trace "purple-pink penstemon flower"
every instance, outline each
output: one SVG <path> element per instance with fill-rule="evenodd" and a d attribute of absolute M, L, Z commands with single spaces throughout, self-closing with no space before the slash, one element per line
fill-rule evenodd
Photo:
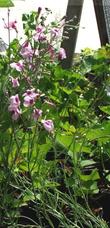
<path fill-rule="evenodd" d="M 34 50 L 32 50 L 32 48 L 28 46 L 29 47 L 22 48 L 20 54 L 25 58 L 29 58 L 33 56 L 34 52 Z"/>
<path fill-rule="evenodd" d="M 13 121 L 14 120 L 17 120 L 19 117 L 21 113 L 20 106 L 20 100 L 18 94 L 15 95 L 10 97 L 9 102 L 10 103 L 8 107 L 8 111 L 11 112 L 12 116 Z"/>
<path fill-rule="evenodd" d="M 18 78 L 14 78 L 10 76 L 11 81 L 12 83 L 12 87 L 15 88 L 20 86 Z"/>
<path fill-rule="evenodd" d="M 23 94 L 24 98 L 24 103 L 23 103 L 25 107 L 29 107 L 35 104 L 36 99 L 40 96 L 37 92 L 36 94 L 34 87 L 33 89 L 28 90 Z"/>
<path fill-rule="evenodd" d="M 46 34 L 43 32 L 45 32 L 45 28 L 42 26 L 37 26 L 36 29 L 36 33 L 34 35 L 34 37 L 33 37 L 36 42 L 41 41 L 45 41 L 46 39 Z"/>
<path fill-rule="evenodd" d="M 38 55 L 38 50 L 35 50 L 33 49 L 28 41 L 25 41 L 22 46 L 20 53 L 21 54 L 23 58 L 29 58 L 33 57 L 34 53 L 36 55 Z"/>
<path fill-rule="evenodd" d="M 59 37 L 61 33 L 60 29 L 58 28 L 52 28 L 51 31 L 52 36 L 57 37 Z"/>
<path fill-rule="evenodd" d="M 4 28 L 9 29 L 13 29 L 17 32 L 18 32 L 17 29 L 17 25 L 16 27 L 17 21 L 16 20 L 14 21 L 12 21 L 7 24 L 6 25 L 5 20 L 4 23 L 5 23 Z"/>
<path fill-rule="evenodd" d="M 42 110 L 35 108 L 33 111 L 32 116 L 35 122 L 36 121 L 40 118 L 39 117 L 43 116 L 42 115 Z"/>
<path fill-rule="evenodd" d="M 27 40 L 22 44 L 22 48 L 28 47 L 29 45 L 29 41 Z"/>
<path fill-rule="evenodd" d="M 60 48 L 58 55 L 58 59 L 61 60 L 66 59 L 67 58 L 65 49 L 64 48 Z"/>
<path fill-rule="evenodd" d="M 9 100 L 10 106 L 9 105 L 9 109 L 11 112 L 11 108 L 16 107 L 14 106 L 19 107 L 20 106 L 20 102 L 19 95 L 17 94 L 12 96 L 11 96 Z"/>
<path fill-rule="evenodd" d="M 50 133 L 54 131 L 54 125 L 52 120 L 42 120 L 41 122 L 43 125 L 46 131 L 48 131 Z"/>
<path fill-rule="evenodd" d="M 55 50 L 53 46 L 51 45 L 49 45 L 48 49 L 49 55 L 50 53 L 50 57 L 52 60 L 55 56 Z"/>
<path fill-rule="evenodd" d="M 20 72 L 23 71 L 24 67 L 23 60 L 20 60 L 20 61 L 16 63 L 17 62 L 14 62 L 10 64 L 11 68 L 15 69 Z"/>
<path fill-rule="evenodd" d="M 36 26 L 36 32 L 39 33 L 43 33 L 45 30 L 43 26 L 39 25 L 40 26 Z"/>
<path fill-rule="evenodd" d="M 35 102 L 35 98 L 33 98 L 30 96 L 25 96 L 24 99 L 24 103 L 23 103 L 25 107 L 27 107 L 32 106 Z"/>
<path fill-rule="evenodd" d="M 13 110 L 12 113 L 12 119 L 16 121 L 20 116 L 21 114 L 21 110 L 17 108 L 18 109 Z"/>
<path fill-rule="evenodd" d="M 43 33 L 37 33 L 39 34 L 36 33 L 33 38 L 34 38 L 35 41 L 45 41 L 46 39 L 46 35 Z"/>

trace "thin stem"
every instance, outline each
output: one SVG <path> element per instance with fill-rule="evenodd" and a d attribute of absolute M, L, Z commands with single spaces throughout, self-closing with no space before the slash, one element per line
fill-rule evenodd
<path fill-rule="evenodd" d="M 10 30 L 9 26 L 10 20 L 10 9 L 8 7 L 8 15 L 7 13 L 8 17 L 8 39 L 9 51 L 9 65 L 10 63 Z"/>

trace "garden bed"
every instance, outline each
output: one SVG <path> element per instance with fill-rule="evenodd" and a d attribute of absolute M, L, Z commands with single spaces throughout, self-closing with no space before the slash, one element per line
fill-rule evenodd
<path fill-rule="evenodd" d="M 42 8 L 38 8 L 38 12 L 33 12 L 23 15 L 23 25 L 25 37 L 25 41 L 21 44 L 18 39 L 14 39 L 9 45 L 5 54 L 0 56 L 0 152 L 0 227 L 35 227 L 39 228 L 60 227 L 69 228 L 74 227 L 79 228 L 84 227 L 107 228 L 110 224 L 109 207 L 110 195 L 110 133 L 110 94 L 109 90 L 110 78 L 110 44 L 95 51 L 88 49 L 84 49 L 71 68 L 67 70 L 61 67 L 61 62 L 65 60 L 68 56 L 63 47 L 59 48 L 58 44 L 61 40 L 61 32 L 63 27 L 68 25 L 64 18 L 60 20 L 47 23 L 47 19 L 51 12 L 47 7 L 42 15 Z M 18 33 L 16 25 L 16 21 L 6 24 L 4 28 L 8 30 L 10 42 L 11 29 Z"/>

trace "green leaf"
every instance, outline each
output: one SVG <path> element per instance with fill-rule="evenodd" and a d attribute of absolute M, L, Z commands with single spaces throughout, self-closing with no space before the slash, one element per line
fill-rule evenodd
<path fill-rule="evenodd" d="M 99 173 L 98 173 L 97 169 L 94 169 L 91 173 L 90 175 L 85 175 L 81 174 L 80 177 L 82 181 L 94 181 L 100 179 Z"/>
<path fill-rule="evenodd" d="M 110 115 L 110 105 L 106 106 L 101 106 L 99 107 L 101 111 L 102 111 L 107 114 Z"/>
<path fill-rule="evenodd" d="M 73 158 L 75 153 L 83 153 L 81 152 L 86 153 L 90 153 L 91 151 L 90 147 L 88 147 L 81 144 L 83 143 L 74 142 L 74 137 L 73 135 L 59 134 L 61 135 L 57 135 L 56 142 L 58 143 L 62 146 L 67 150 L 68 150 L 68 155 L 72 158 Z"/>
<path fill-rule="evenodd" d="M 110 175 L 109 173 L 106 177 L 106 178 L 110 183 Z"/>
<path fill-rule="evenodd" d="M 70 95 L 73 91 L 74 90 L 64 87 L 59 87 L 60 89 L 68 95 Z"/>
<path fill-rule="evenodd" d="M 70 132 L 71 133 L 75 133 L 76 131 L 75 127 L 72 125 L 71 125 L 67 122 L 63 123 L 62 121 L 61 123 L 61 127 L 69 133 Z"/>
<path fill-rule="evenodd" d="M 46 156 L 46 155 L 49 151 L 49 149 L 50 151 L 52 147 L 52 143 L 48 140 L 46 140 L 46 143 L 38 146 L 39 150 L 39 158 L 41 158 L 41 159 Z"/>
<path fill-rule="evenodd" d="M 68 150 L 68 154 L 72 159 L 74 157 L 74 153 L 87 153 L 87 154 L 91 153 L 91 148 L 86 146 L 82 146 L 82 143 L 77 143 L 79 142 L 75 143 L 74 148 L 73 145 L 71 145 L 69 151 Z"/>
<path fill-rule="evenodd" d="M 97 140 L 101 142 L 102 139 L 102 142 L 104 138 L 110 138 L 110 121 L 109 121 L 107 122 L 106 122 L 100 125 L 99 126 L 98 128 L 90 129 L 90 130 L 87 134 L 87 136 L 86 134 L 87 139 L 92 140 Z"/>
<path fill-rule="evenodd" d="M 29 15 L 27 14 L 23 14 L 22 17 L 22 21 L 27 21 L 29 17 Z"/>
<path fill-rule="evenodd" d="M 71 135 L 61 134 L 63 135 L 57 135 L 57 137 L 56 141 L 61 145 L 67 149 L 68 149 L 73 142 L 73 136 Z"/>
<path fill-rule="evenodd" d="M 10 7 L 14 6 L 14 5 L 11 0 L 0 0 L 0 7 Z"/>
<path fill-rule="evenodd" d="M 98 186 L 96 181 L 95 180 L 91 186 L 90 185 L 90 189 L 94 194 L 98 194 L 99 192 Z"/>
<path fill-rule="evenodd" d="M 35 200 L 35 196 L 36 198 L 36 199 L 40 200 L 41 198 L 40 194 L 36 194 L 36 197 L 33 192 L 28 189 L 27 190 L 24 195 L 23 200 L 24 203 L 28 203 L 26 202 Z"/>
<path fill-rule="evenodd" d="M 80 163 L 82 167 L 93 165 L 96 163 L 94 160 L 82 160 L 84 161 L 80 161 L 82 162 Z"/>

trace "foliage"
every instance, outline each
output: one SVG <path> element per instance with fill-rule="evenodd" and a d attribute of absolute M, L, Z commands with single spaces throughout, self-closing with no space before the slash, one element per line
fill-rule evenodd
<path fill-rule="evenodd" d="M 14 5 L 12 0 L 0 0 L 0 7 L 7 7 L 5 8 L 9 7 L 13 7 Z M 24 1 L 25 0 L 23 0 L 23 1 Z"/>
<path fill-rule="evenodd" d="M 0 7 L 10 7 L 14 6 L 11 0 L 1 0 L 0 3 Z"/>
<path fill-rule="evenodd" d="M 59 47 L 59 43 L 61 40 L 61 32 L 63 27 L 67 25 L 64 19 L 48 23 L 48 16 L 52 13 L 48 8 L 42 14 L 42 9 L 39 7 L 37 12 L 32 12 L 29 14 L 24 14 L 22 19 L 25 36 L 25 41 L 21 43 L 18 39 L 14 39 L 9 45 L 5 54 L 0 56 L 0 141 L 0 196 L 1 200 L 0 221 L 0 225 L 9 227 L 22 226 L 24 221 L 31 227 L 55 227 L 55 222 L 57 222 L 59 227 L 108 227 L 106 223 L 100 216 L 96 216 L 87 199 L 93 197 L 102 192 L 104 187 L 108 192 L 110 177 L 108 164 L 110 160 L 110 130 L 110 100 L 109 85 L 110 81 L 109 77 L 110 73 L 110 47 L 109 44 L 96 51 L 88 49 L 83 50 L 80 56 L 80 60 L 75 60 L 72 68 L 68 70 L 62 68 L 60 62 L 67 57 L 64 49 Z M 16 21 L 8 23 L 5 27 L 10 35 L 13 28 L 17 34 L 18 33 Z M 23 214 L 26 208 L 31 211 L 29 216 Z M 35 216 L 31 217 L 32 213 Z"/>

